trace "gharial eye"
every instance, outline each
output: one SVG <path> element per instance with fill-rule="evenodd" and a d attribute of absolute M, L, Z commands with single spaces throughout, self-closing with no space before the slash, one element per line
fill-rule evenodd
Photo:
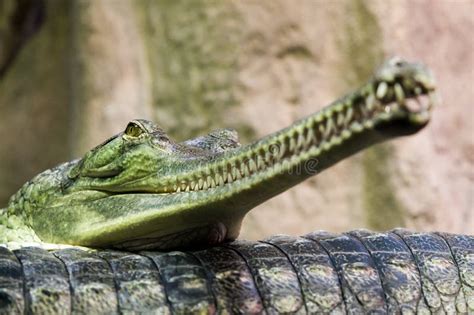
<path fill-rule="evenodd" d="M 133 137 L 137 137 L 144 133 L 144 130 L 137 124 L 133 122 L 130 122 L 127 126 L 124 133 L 128 136 Z"/>

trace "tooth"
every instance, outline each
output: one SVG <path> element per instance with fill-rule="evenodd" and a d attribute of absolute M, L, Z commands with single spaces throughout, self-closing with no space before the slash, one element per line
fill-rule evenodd
<path fill-rule="evenodd" d="M 388 90 L 388 84 L 385 82 L 381 82 L 378 86 L 376 92 L 376 96 L 378 99 L 382 99 L 386 94 Z"/>
<path fill-rule="evenodd" d="M 373 94 L 370 94 L 366 99 L 366 105 L 367 109 L 371 112 L 375 107 L 375 98 Z"/>
<path fill-rule="evenodd" d="M 250 175 L 250 171 L 248 166 L 246 162 L 242 162 L 244 163 L 241 163 L 240 168 L 240 173 L 242 177 L 242 178 L 247 177 Z"/>
<path fill-rule="evenodd" d="M 338 126 L 342 126 L 342 125 L 344 121 L 344 114 L 341 112 L 340 111 L 337 117 L 337 124 Z"/>
<path fill-rule="evenodd" d="M 307 136 L 305 145 L 307 146 L 305 147 L 309 147 L 312 143 L 314 139 L 314 132 L 313 128 L 309 128 Z"/>
<path fill-rule="evenodd" d="M 328 118 L 326 122 L 326 129 L 325 138 L 328 139 L 331 134 L 331 130 L 333 129 L 334 125 L 334 123 L 332 119 L 330 118 Z"/>
<path fill-rule="evenodd" d="M 304 148 L 305 144 L 305 139 L 303 133 L 299 133 L 297 147 L 300 148 Z"/>
<path fill-rule="evenodd" d="M 186 188 L 188 185 L 184 182 L 182 182 L 181 185 L 181 189 L 182 191 L 186 190 Z"/>
<path fill-rule="evenodd" d="M 215 181 L 218 186 L 223 186 L 224 184 L 224 179 L 222 175 L 218 174 L 216 174 L 216 179 Z"/>
<path fill-rule="evenodd" d="M 232 178 L 234 181 L 240 179 L 241 177 L 240 171 L 236 168 L 238 167 L 233 167 L 232 170 Z"/>
<path fill-rule="evenodd" d="M 228 169 L 229 174 L 232 179 L 232 181 L 235 181 L 236 179 L 236 174 L 235 176 L 236 168 L 237 168 L 236 165 L 236 161 L 234 161 L 236 160 L 232 161 L 230 165 L 229 164 L 230 168 L 231 169 Z"/>
<path fill-rule="evenodd" d="M 176 191 L 178 194 L 181 190 L 181 187 L 177 187 Z"/>
<path fill-rule="evenodd" d="M 236 175 L 237 177 L 235 178 L 240 179 L 244 176 L 244 171 L 242 169 L 243 164 L 241 163 L 240 162 L 240 167 L 238 168 L 236 168 Z"/>
<path fill-rule="evenodd" d="M 220 176 L 222 179 L 225 184 L 226 178 L 227 180 L 228 173 L 226 169 L 224 168 L 221 173 Z"/>
<path fill-rule="evenodd" d="M 348 125 L 351 121 L 353 116 L 353 108 L 351 107 L 350 106 L 347 110 L 345 120 L 344 122 L 346 129 Z"/>
<path fill-rule="evenodd" d="M 190 191 L 190 187 L 188 184 L 185 189 L 186 192 L 189 192 Z"/>
<path fill-rule="evenodd" d="M 286 153 L 287 148 L 286 147 L 285 141 L 284 141 L 282 142 L 281 143 L 279 149 L 279 150 L 278 154 L 279 152 L 278 160 L 281 160 Z"/>
<path fill-rule="evenodd" d="M 325 130 L 325 126 L 322 124 L 320 124 L 319 127 L 319 131 L 323 138 L 324 138 Z"/>
<path fill-rule="evenodd" d="M 207 186 L 210 188 L 214 188 L 216 186 L 214 180 L 211 176 L 208 176 L 206 182 L 207 182 Z"/>
<path fill-rule="evenodd" d="M 240 174 L 240 178 L 245 177 L 245 161 L 243 161 L 239 163 L 239 167 L 237 167 L 237 174 Z"/>
<path fill-rule="evenodd" d="M 398 82 L 396 85 L 395 83 L 394 89 L 397 101 L 399 104 L 403 104 L 403 102 L 405 98 L 404 92 L 400 84 Z"/>
<path fill-rule="evenodd" d="M 258 155 L 257 158 L 257 168 L 258 170 L 262 170 L 265 169 L 265 161 L 262 155 Z"/>
<path fill-rule="evenodd" d="M 296 148 L 296 141 L 292 135 L 289 139 L 289 148 L 290 152 L 294 152 Z"/>
<path fill-rule="evenodd" d="M 192 181 L 191 181 L 190 185 L 190 189 L 193 191 L 196 190 L 197 187 L 195 186 L 197 185 L 196 182 Z"/>
<path fill-rule="evenodd" d="M 227 175 L 227 183 L 232 183 L 233 181 L 233 180 L 231 172 L 230 171 Z"/>
<path fill-rule="evenodd" d="M 199 190 L 202 190 L 204 186 L 204 180 L 201 178 L 203 177 L 199 178 L 198 182 L 198 186 Z"/>
<path fill-rule="evenodd" d="M 257 171 L 257 165 L 255 161 L 251 158 L 250 158 L 248 162 L 248 166 L 251 173 L 253 173 Z"/>

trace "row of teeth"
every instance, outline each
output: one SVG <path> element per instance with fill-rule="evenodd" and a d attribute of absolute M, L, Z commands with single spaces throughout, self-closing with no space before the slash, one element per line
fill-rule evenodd
<path fill-rule="evenodd" d="M 263 145 L 257 152 L 253 152 L 251 156 L 237 158 L 232 161 L 228 161 L 212 170 L 204 170 L 193 178 L 185 180 L 169 185 L 162 190 L 166 193 L 197 191 L 206 190 L 232 183 L 243 178 L 247 178 L 258 172 L 262 171 L 306 152 L 311 148 L 330 149 L 332 145 L 340 143 L 350 137 L 352 133 L 361 131 L 365 128 L 372 128 L 374 114 L 383 112 L 388 115 L 393 107 L 400 105 L 406 101 L 404 93 L 400 85 L 395 84 L 393 89 L 397 102 L 382 106 L 381 100 L 385 98 L 390 89 L 387 83 L 383 82 L 378 85 L 373 94 L 369 92 L 365 98 L 361 97 L 354 101 L 352 106 L 349 102 L 331 107 L 314 117 L 309 118 L 301 129 L 295 129 L 291 135 L 285 134 L 281 138 L 271 145 Z M 415 90 L 415 99 L 418 104 L 423 97 L 421 90 Z M 427 105 L 421 105 L 424 109 Z"/>

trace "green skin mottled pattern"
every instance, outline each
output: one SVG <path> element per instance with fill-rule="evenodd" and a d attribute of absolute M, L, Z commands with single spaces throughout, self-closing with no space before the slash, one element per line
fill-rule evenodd
<path fill-rule="evenodd" d="M 336 101 L 324 109 L 284 129 L 248 145 L 240 146 L 236 132 L 229 130 L 218 130 L 205 136 L 175 144 L 158 126 L 148 121 L 138 120 L 130 122 L 124 131 L 88 152 L 83 158 L 62 164 L 38 175 L 22 187 L 11 199 L 8 208 L 1 211 L 0 242 L 15 248 L 29 243 L 66 244 L 94 247 L 123 248 L 131 250 L 180 248 L 215 244 L 234 239 L 238 236 L 242 219 L 252 208 L 361 149 L 396 136 L 412 134 L 428 124 L 435 87 L 434 81 L 429 71 L 420 64 L 408 63 L 399 59 L 392 59 L 383 65 L 369 82 L 354 92 Z"/>

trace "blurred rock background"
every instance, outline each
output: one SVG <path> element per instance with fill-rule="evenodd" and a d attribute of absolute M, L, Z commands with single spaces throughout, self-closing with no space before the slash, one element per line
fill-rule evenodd
<path fill-rule="evenodd" d="M 230 1 L 208 0 L 172 1 L 162 0 L 0 0 L 0 206 L 6 205 L 8 198 L 27 180 L 42 170 L 79 156 L 111 135 L 121 131 L 129 120 L 139 117 L 155 120 L 176 139 L 181 140 L 207 132 L 213 128 L 230 127 L 237 129 L 244 144 L 279 129 L 319 109 L 364 82 L 384 59 L 394 55 L 426 63 L 436 75 L 443 104 L 436 109 L 432 123 L 418 135 L 373 147 L 345 161 L 253 210 L 244 221 L 242 237 L 254 239 L 276 233 L 299 234 L 318 229 L 340 231 L 362 227 L 379 230 L 402 226 L 418 230 L 439 230 L 461 233 L 474 233 L 474 1 L 470 0 L 346 0 L 240 0 Z"/>

